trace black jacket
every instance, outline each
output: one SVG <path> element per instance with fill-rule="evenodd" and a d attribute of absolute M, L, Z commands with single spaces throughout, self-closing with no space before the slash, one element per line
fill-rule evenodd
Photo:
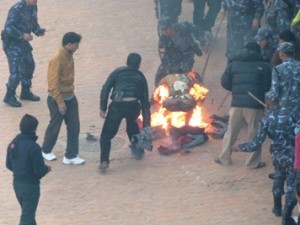
<path fill-rule="evenodd" d="M 271 76 L 272 72 L 270 66 L 261 59 L 260 55 L 253 51 L 250 51 L 246 49 L 242 49 L 236 60 L 230 63 L 227 67 L 221 78 L 221 85 L 226 89 L 232 92 L 232 98 L 231 107 L 241 107 L 259 109 L 264 108 L 261 104 L 249 95 L 248 92 L 252 93 L 252 94 L 264 103 L 265 92 L 269 91 L 271 84 Z"/>
<path fill-rule="evenodd" d="M 148 89 L 148 85 L 145 77 L 143 73 L 138 70 L 134 68 L 128 67 L 122 67 L 118 68 L 110 74 L 105 83 L 102 87 L 100 98 L 100 110 L 107 111 L 108 98 L 111 90 L 112 89 L 111 99 L 114 101 L 122 101 L 122 98 L 132 97 L 138 99 L 141 104 L 142 113 L 143 117 L 143 121 L 144 127 L 150 126 L 150 118 L 151 116 L 150 111 L 150 107 Z"/>
<path fill-rule="evenodd" d="M 39 183 L 39 180 L 48 173 L 48 168 L 45 164 L 42 155 L 42 151 L 40 146 L 36 143 L 37 137 L 34 135 L 29 135 L 20 133 L 16 136 L 8 146 L 7 150 L 6 163 L 6 167 L 13 172 L 13 176 L 15 181 L 27 183 Z"/>

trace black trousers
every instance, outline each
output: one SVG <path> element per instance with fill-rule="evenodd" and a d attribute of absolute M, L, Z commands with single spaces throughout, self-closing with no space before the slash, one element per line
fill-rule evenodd
<path fill-rule="evenodd" d="M 139 133 L 139 128 L 137 123 L 137 119 L 140 113 L 141 107 L 139 101 L 131 101 L 129 102 L 113 102 L 109 105 L 107 114 L 102 130 L 100 138 L 100 149 L 101 147 L 100 160 L 101 162 L 105 161 L 109 162 L 109 158 L 111 147 L 111 141 L 117 133 L 122 120 L 124 117 L 126 120 L 126 132 L 130 141 L 132 136 Z"/>
<path fill-rule="evenodd" d="M 40 184 L 38 183 L 34 184 L 30 183 L 25 183 L 14 181 L 13 183 L 14 191 L 21 208 L 21 215 L 19 225 L 36 225 L 36 223 L 35 216 L 39 200 L 40 194 Z"/>

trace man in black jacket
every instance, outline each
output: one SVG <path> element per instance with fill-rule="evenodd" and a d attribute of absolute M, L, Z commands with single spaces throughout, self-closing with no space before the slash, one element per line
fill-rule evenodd
<path fill-rule="evenodd" d="M 38 120 L 33 116 L 25 114 L 20 123 L 20 127 L 21 133 L 16 136 L 8 146 L 6 160 L 6 167 L 13 172 L 13 185 L 16 196 L 22 210 L 20 221 L 20 225 L 27 224 L 36 225 L 35 215 L 39 200 L 40 194 L 40 179 L 52 170 L 50 166 L 45 165 L 42 155 L 41 147 L 36 143 L 37 137 L 35 133 L 38 125 Z"/>
<path fill-rule="evenodd" d="M 100 116 L 105 119 L 100 139 L 100 146 L 101 150 L 100 159 L 100 169 L 107 169 L 109 165 L 109 157 L 111 146 L 111 140 L 117 133 L 122 119 L 125 118 L 127 125 L 126 130 L 129 140 L 132 141 L 132 136 L 139 133 L 139 128 L 137 123 L 137 119 L 140 114 L 140 110 L 142 110 L 143 122 L 143 127 L 150 127 L 150 106 L 148 94 L 148 85 L 145 77 L 143 73 L 139 71 L 141 60 L 141 56 L 136 53 L 130 53 L 127 58 L 127 66 L 118 68 L 111 73 L 102 88 L 100 98 Z M 143 155 L 144 151 L 142 148 L 139 152 L 133 151 L 133 152 L 138 159 Z M 106 115 L 108 99 L 111 89 L 112 89 L 111 100 L 113 101 L 109 104 L 107 115 Z"/>
<path fill-rule="evenodd" d="M 228 129 L 223 139 L 222 150 L 221 154 L 214 161 L 223 165 L 231 165 L 231 155 L 232 151 L 231 148 L 234 144 L 244 123 L 248 125 L 247 139 L 250 140 L 254 137 L 258 128 L 258 124 L 264 113 L 264 106 L 252 97 L 253 95 L 263 103 L 265 94 L 270 88 L 271 82 L 271 69 L 269 65 L 263 62 L 261 55 L 261 50 L 259 45 L 254 42 L 250 42 L 242 48 L 236 60 L 230 63 L 227 67 L 221 78 L 221 84 L 224 88 L 232 93 L 232 100 L 229 115 L 229 120 Z M 249 156 L 246 162 L 246 168 L 252 169 L 264 167 L 265 163 L 261 162 L 261 148 Z"/>

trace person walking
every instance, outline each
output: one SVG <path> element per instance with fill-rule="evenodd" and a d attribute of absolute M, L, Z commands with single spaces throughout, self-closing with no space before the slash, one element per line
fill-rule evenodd
<path fill-rule="evenodd" d="M 37 139 L 36 132 L 38 124 L 38 121 L 33 115 L 25 114 L 21 120 L 19 127 L 21 132 L 11 141 L 7 148 L 6 163 L 6 168 L 13 172 L 13 186 L 16 197 L 20 205 L 21 209 L 20 225 L 37 225 L 35 216 L 39 201 L 40 195 L 40 181 L 47 173 L 51 171 L 51 167 L 46 165 L 45 164 L 41 152 L 41 147 L 36 143 Z"/>
<path fill-rule="evenodd" d="M 105 119 L 100 138 L 100 146 L 101 150 L 100 159 L 100 169 L 104 170 L 108 168 L 110 162 L 109 158 L 111 147 L 111 141 L 117 133 L 121 122 L 124 117 L 126 120 L 126 130 L 129 140 L 132 141 L 132 136 L 139 134 L 139 128 L 137 122 L 137 120 L 142 110 L 143 122 L 143 128 L 150 128 L 151 113 L 150 115 L 150 106 L 147 81 L 143 73 L 139 70 L 141 62 L 141 56 L 136 53 L 130 53 L 127 58 L 127 66 L 121 67 L 118 68 L 111 73 L 102 87 L 100 97 L 100 117 Z M 141 159 L 144 153 L 144 149 L 132 149 L 132 152 L 137 159 Z M 112 93 L 110 97 L 112 101 L 107 108 L 108 99 L 111 89 Z"/>
<path fill-rule="evenodd" d="M 37 36 L 44 36 L 46 30 L 40 27 L 37 16 L 37 0 L 20 0 L 10 8 L 6 21 L 4 29 L 1 33 L 1 37 L 3 45 L 3 49 L 6 55 L 8 61 L 10 74 L 8 82 L 6 85 L 7 91 L 3 101 L 11 107 L 20 107 L 23 105 L 15 98 L 17 87 L 21 81 L 22 88 L 20 98 L 21 100 L 38 101 L 41 99 L 31 92 L 33 74 L 35 68 L 35 64 L 32 52 L 33 49 L 30 43 L 33 39 L 32 32 Z"/>
<path fill-rule="evenodd" d="M 55 160 L 56 156 L 52 151 L 56 143 L 63 120 L 65 122 L 67 129 L 67 142 L 66 151 L 63 160 L 63 164 L 73 164 L 77 165 L 86 163 L 84 162 L 86 161 L 78 156 L 79 148 L 79 137 L 80 127 L 78 103 L 74 90 L 74 80 L 75 72 L 73 54 L 79 47 L 82 36 L 74 32 L 66 32 L 62 39 L 62 46 L 58 48 L 50 60 L 48 68 L 48 93 L 47 103 L 50 113 L 50 122 L 46 130 L 42 147 L 43 153 L 42 151 L 43 157 L 47 160 Z"/>
<path fill-rule="evenodd" d="M 235 143 L 243 125 L 248 125 L 247 138 L 249 140 L 253 138 L 258 128 L 259 120 L 264 116 L 264 107 L 249 95 L 249 92 L 262 102 L 264 102 L 265 93 L 270 90 L 271 78 L 271 69 L 269 65 L 262 60 L 261 51 L 260 46 L 255 42 L 250 42 L 240 51 L 238 59 L 231 62 L 227 67 L 221 78 L 221 84 L 226 90 L 231 91 L 232 97 L 231 105 L 229 115 L 228 129 L 224 136 L 222 146 L 222 150 L 218 157 L 214 161 L 222 165 L 231 165 L 232 163 L 231 157 L 232 153 L 232 147 Z M 253 169 L 265 167 L 265 163 L 261 162 L 261 150 L 260 148 L 248 157 L 245 164 L 246 168 Z"/>

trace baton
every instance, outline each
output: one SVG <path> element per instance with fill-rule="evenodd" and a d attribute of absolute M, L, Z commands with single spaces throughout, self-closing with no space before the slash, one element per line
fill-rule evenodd
<path fill-rule="evenodd" d="M 248 91 L 247 93 L 255 100 L 266 108 L 267 107 L 265 103 L 264 103 L 255 96 L 250 92 Z"/>

